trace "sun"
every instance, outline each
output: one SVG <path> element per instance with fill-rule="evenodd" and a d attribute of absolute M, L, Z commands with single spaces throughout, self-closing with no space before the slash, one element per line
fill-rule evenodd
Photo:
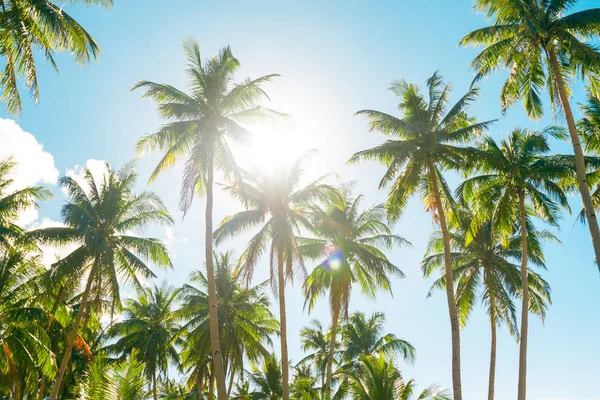
<path fill-rule="evenodd" d="M 237 148 L 236 155 L 239 164 L 245 169 L 258 172 L 269 172 L 275 169 L 287 167 L 311 150 L 317 150 L 314 136 L 307 129 L 306 125 L 296 117 L 289 117 L 280 121 L 254 126 L 249 129 L 253 134 L 249 143 L 240 144 Z"/>

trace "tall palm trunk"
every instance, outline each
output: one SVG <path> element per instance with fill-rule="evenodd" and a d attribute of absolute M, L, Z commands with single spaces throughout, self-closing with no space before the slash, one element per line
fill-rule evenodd
<path fill-rule="evenodd" d="M 340 314 L 340 306 L 338 301 L 332 308 L 332 317 L 331 336 L 330 345 L 327 363 L 326 377 L 325 386 L 324 384 L 325 399 L 331 399 L 331 390 L 332 372 L 333 362 L 335 350 L 337 329 L 338 329 Z"/>
<path fill-rule="evenodd" d="M 157 400 L 157 396 L 156 377 L 156 369 L 153 370 L 152 379 L 152 385 L 153 399 L 156 400 Z"/>
<path fill-rule="evenodd" d="M 217 392 L 218 400 L 227 400 L 226 386 L 223 361 L 222 357 L 218 321 L 218 309 L 213 260 L 213 223 L 212 219 L 213 207 L 213 189 L 214 175 L 213 160 L 214 156 L 211 152 L 208 159 L 207 176 L 206 212 L 205 219 L 206 226 L 205 239 L 205 250 L 207 274 L 208 297 L 209 303 L 209 321 L 211 345 L 213 365 L 213 374 L 217 384 Z"/>
<path fill-rule="evenodd" d="M 586 169 L 583 151 L 569 99 L 566 89 L 566 85 L 561 73 L 562 71 L 554 49 L 550 46 L 547 51 L 550 67 L 554 76 L 559 97 L 565 116 L 575 157 L 576 173 L 577 180 L 591 236 L 596 259 L 600 267 L 600 229 L 589 188 L 586 176 Z"/>
<path fill-rule="evenodd" d="M 451 329 L 452 363 L 453 396 L 454 400 L 462 400 L 461 371 L 460 338 L 460 329 L 457 309 L 454 291 L 454 286 L 450 238 L 438 184 L 437 172 L 432 162 L 430 160 L 428 164 L 430 178 L 434 195 L 436 209 L 440 227 L 442 232 L 444 247 L 444 260 L 446 284 L 446 291 Z"/>
<path fill-rule="evenodd" d="M 282 400 L 289 400 L 289 375 L 288 357 L 287 334 L 286 309 L 285 300 L 285 286 L 284 263 L 283 251 L 278 250 L 278 288 L 280 316 L 280 332 L 282 368 Z"/>
<path fill-rule="evenodd" d="M 491 341 L 490 360 L 489 374 L 488 393 L 488 400 L 494 400 L 495 382 L 496 358 L 496 349 L 497 345 L 496 330 L 496 322 L 494 317 L 490 314 Z"/>
<path fill-rule="evenodd" d="M 98 254 L 95 259 L 87 280 L 86 286 L 84 291 L 82 297 L 72 330 L 68 338 L 67 347 L 63 356 L 57 376 L 50 396 L 50 400 L 57 400 L 66 369 L 70 361 L 71 355 L 82 319 L 87 310 L 88 300 L 95 274 L 100 262 L 100 257 Z"/>
<path fill-rule="evenodd" d="M 528 276 L 528 271 L 527 267 L 528 261 L 528 240 L 526 222 L 525 199 L 524 193 L 519 193 L 519 203 L 521 223 L 522 247 L 521 277 L 522 293 L 522 304 L 520 336 L 519 363 L 518 390 L 518 395 L 517 400 L 526 400 L 526 383 L 527 361 L 528 320 L 529 297 Z"/>
<path fill-rule="evenodd" d="M 61 285 L 61 286 L 54 302 L 53 306 L 51 310 L 51 316 L 54 317 L 58 308 L 63 292 L 65 288 L 65 285 Z M 42 400 L 44 396 L 45 389 L 46 383 L 46 375 L 42 374 L 37 400 Z M 49 322 L 47 328 L 48 332 L 51 327 L 51 322 Z M 57 352 L 54 350 L 53 348 L 54 352 Z"/>

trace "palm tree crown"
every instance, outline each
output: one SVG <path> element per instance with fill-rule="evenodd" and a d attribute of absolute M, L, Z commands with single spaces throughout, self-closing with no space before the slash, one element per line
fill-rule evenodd
<path fill-rule="evenodd" d="M 364 160 L 376 160 L 388 167 L 379 184 L 379 188 L 383 188 L 392 183 L 386 206 L 389 217 L 396 220 L 404 209 L 409 197 L 416 192 L 420 194 L 427 209 L 432 211 L 435 204 L 431 183 L 433 176 L 440 182 L 445 201 L 450 201 L 451 196 L 441 172 L 446 169 L 462 169 L 468 159 L 472 159 L 472 152 L 470 148 L 461 146 L 485 130 L 493 121 L 476 123 L 467 113 L 469 107 L 475 100 L 479 92 L 479 88 L 473 87 L 450 108 L 449 99 L 452 89 L 450 84 L 444 84 L 440 75 L 436 72 L 427 81 L 428 98 L 422 95 L 419 86 L 403 81 L 394 82 L 390 89 L 400 100 L 398 107 L 404 115 L 400 118 L 379 111 L 363 110 L 356 113 L 367 117 L 371 130 L 395 137 L 379 146 L 355 153 L 349 161 L 354 163 Z"/>
<path fill-rule="evenodd" d="M 181 202 L 181 210 L 187 212 L 196 193 L 205 193 L 207 182 L 207 172 L 213 165 L 224 172 L 230 172 L 236 169 L 235 160 L 230 148 L 230 141 L 248 141 L 252 134 L 240 124 L 251 122 L 279 114 L 261 105 L 268 98 L 261 86 L 279 75 L 273 74 L 264 76 L 253 80 L 247 79 L 241 83 L 234 83 L 234 76 L 241 64 L 234 56 L 230 47 L 223 48 L 218 55 L 205 61 L 202 60 L 198 43 L 190 39 L 184 43 L 188 64 L 187 72 L 189 91 L 186 93 L 169 85 L 147 81 L 138 82 L 132 89 L 144 89 L 143 97 L 151 98 L 157 103 L 160 116 L 169 121 L 155 133 L 146 136 L 139 141 L 137 147 L 139 153 L 162 150 L 165 154 L 150 177 L 151 182 L 162 172 L 166 171 L 182 158 L 187 157 L 182 183 Z"/>
<path fill-rule="evenodd" d="M 476 0 L 476 8 L 484 12 L 495 21 L 494 25 L 473 31 L 461 40 L 461 45 L 482 45 L 486 47 L 470 64 L 480 75 L 488 75 L 499 67 L 503 67 L 511 71 L 502 89 L 502 106 L 505 110 L 521 98 L 528 114 L 536 119 L 543 115 L 543 107 L 540 92 L 546 87 L 553 103 L 560 104 L 557 89 L 557 71 L 552 69 L 550 57 L 558 57 L 563 67 L 559 72 L 566 78 L 580 72 L 584 77 L 588 72 L 600 72 L 600 51 L 591 43 L 584 40 L 600 37 L 600 8 L 584 10 L 565 15 L 577 2 L 572 0 Z"/>
<path fill-rule="evenodd" d="M 413 361 L 415 357 L 415 349 L 410 343 L 402 339 L 391 333 L 383 334 L 385 319 L 385 315 L 380 312 L 376 312 L 367 317 L 362 312 L 356 312 L 350 316 L 348 322 L 343 325 L 342 332 L 344 347 L 342 358 L 345 362 L 351 362 L 356 361 L 361 355 L 375 355 L 381 353 L 389 357 L 393 357 L 400 356 L 408 361 Z"/>
<path fill-rule="evenodd" d="M 229 253 L 215 254 L 217 299 L 219 303 L 219 325 L 225 365 L 230 377 L 243 373 L 244 357 L 254 363 L 271 352 L 267 348 L 273 344 L 269 336 L 278 330 L 278 324 L 269 309 L 270 303 L 264 291 L 266 282 L 250 287 L 245 286 L 241 276 L 233 273 L 232 255 Z M 194 271 L 189 284 L 185 284 L 181 290 L 182 308 L 177 312 L 178 318 L 186 321 L 182 326 L 179 336 L 183 339 L 181 355 L 184 368 L 194 371 L 190 378 L 196 377 L 196 385 L 200 393 L 211 373 L 208 316 L 208 298 L 206 293 L 207 279 L 201 271 Z"/>
<path fill-rule="evenodd" d="M 39 48 L 43 53 L 46 60 L 54 69 L 59 70 L 54 58 L 56 52 L 70 52 L 79 64 L 85 65 L 89 63 L 90 58 L 98 58 L 100 50 L 97 44 L 90 34 L 72 17 L 63 10 L 63 6 L 51 0 L 3 0 L 0 4 L 0 56 L 4 57 L 5 65 L 0 74 L 1 99 L 11 113 L 19 113 L 21 109 L 21 97 L 19 93 L 19 81 L 23 82 L 37 103 L 39 99 L 39 89 L 35 58 L 35 53 Z M 109 8 L 112 4 L 113 0 L 75 0 L 70 3 L 97 4 Z"/>
<path fill-rule="evenodd" d="M 174 307 L 179 291 L 164 285 L 160 287 L 155 286 L 139 293 L 138 299 L 128 299 L 125 306 L 123 321 L 113 325 L 109 332 L 109 336 L 119 338 L 114 344 L 108 346 L 106 351 L 119 355 L 121 360 L 130 355 L 134 350 L 138 351 L 138 357 L 144 362 L 146 376 L 152 380 L 153 393 L 156 400 L 157 373 L 163 374 L 165 380 L 167 379 L 169 366 L 179 366 L 180 362 L 177 346 L 181 345 L 183 341 L 175 339 L 180 327 L 175 318 Z"/>

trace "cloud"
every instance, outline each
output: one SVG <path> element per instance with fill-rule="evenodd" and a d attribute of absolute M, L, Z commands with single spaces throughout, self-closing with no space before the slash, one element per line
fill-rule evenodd
<path fill-rule="evenodd" d="M 47 268 L 60 259 L 68 255 L 80 245 L 76 243 L 71 243 L 66 245 L 60 246 L 38 245 L 41 251 L 41 263 Z M 65 225 L 59 221 L 55 221 L 49 218 L 43 218 L 39 223 L 35 223 L 32 229 L 42 229 L 52 227 L 64 227 Z"/>
<path fill-rule="evenodd" d="M 85 170 L 87 169 L 91 171 L 92 175 L 97 182 L 101 182 L 104 177 L 108 172 L 105 160 L 89 159 L 86 162 L 85 166 L 77 165 L 71 169 L 67 169 L 65 175 L 74 179 L 87 193 L 88 186 L 85 180 Z M 67 194 L 66 190 L 63 187 L 61 190 L 65 195 Z"/>
<path fill-rule="evenodd" d="M 185 244 L 187 242 L 187 238 L 177 238 L 174 233 L 172 227 L 167 227 L 165 230 L 165 238 L 163 241 L 171 258 L 174 259 L 176 258 L 176 251 L 177 247 L 181 244 Z"/>
<path fill-rule="evenodd" d="M 49 152 L 45 151 L 42 144 L 38 142 L 34 135 L 25 131 L 13 120 L 0 118 L 0 155 L 0 159 L 5 159 L 11 157 L 17 164 L 10 177 L 15 181 L 8 191 L 18 190 L 30 186 L 46 184 L 56 184 L 58 179 L 59 173 L 55 166 L 54 157 Z M 36 209 L 32 208 L 23 213 L 19 219 L 18 223 L 23 226 L 28 226 L 38 218 L 38 213 Z"/>

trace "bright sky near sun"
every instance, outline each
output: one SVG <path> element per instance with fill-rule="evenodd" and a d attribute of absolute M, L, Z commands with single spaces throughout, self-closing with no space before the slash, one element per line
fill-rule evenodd
<path fill-rule="evenodd" d="M 384 201 L 386 192 L 376 190 L 383 168 L 372 163 L 348 167 L 345 163 L 353 152 L 378 144 L 385 138 L 369 131 L 364 120 L 353 115 L 359 109 L 370 108 L 395 113 L 397 102 L 387 89 L 392 80 L 403 79 L 421 84 L 437 69 L 455 88 L 453 100 L 465 92 L 474 76 L 468 66 L 476 51 L 456 46 L 463 35 L 487 23 L 484 16 L 471 12 L 472 0 L 370 1 L 284 1 L 116 0 L 112 10 L 65 6 L 94 35 L 104 53 L 99 61 L 85 70 L 73 64 L 67 55 L 58 56 L 60 75 L 39 60 L 41 101 L 37 108 L 28 100 L 16 123 L 0 119 L 0 157 L 14 152 L 23 165 L 18 174 L 18 184 L 47 184 L 57 197 L 26 217 L 26 223 L 49 225 L 60 219 L 59 208 L 65 198 L 56 185 L 58 174 L 78 175 L 84 165 L 102 169 L 102 159 L 117 167 L 134 158 L 134 144 L 143 134 L 152 132 L 161 124 L 152 102 L 129 90 L 135 82 L 143 79 L 164 82 L 185 90 L 185 63 L 181 41 L 190 36 L 198 40 L 204 57 L 213 56 L 223 45 L 230 45 L 242 64 L 238 79 L 276 73 L 282 75 L 266 87 L 274 108 L 291 116 L 283 123 L 255 128 L 256 143 L 236 150 L 243 165 L 270 170 L 311 149 L 320 151 L 307 166 L 310 178 L 337 172 L 343 181 L 355 180 L 357 192 L 365 193 L 365 205 Z M 600 376 L 600 279 L 586 228 L 575 224 L 573 216 L 566 216 L 557 235 L 563 243 L 546 245 L 548 271 L 543 273 L 552 286 L 553 302 L 544 325 L 532 317 L 529 350 L 529 398 L 533 400 L 551 399 L 588 400 L 599 398 L 595 384 Z M 386 313 L 388 330 L 409 341 L 418 349 L 415 366 L 402 365 L 402 369 L 422 386 L 437 383 L 450 388 L 450 335 L 445 296 L 440 292 L 426 299 L 430 282 L 422 279 L 418 268 L 432 227 L 432 220 L 415 198 L 394 230 L 414 244 L 411 248 L 397 249 L 389 256 L 408 276 L 394 282 L 394 297 L 381 292 L 377 300 L 364 299 L 356 289 L 352 294 L 351 309 L 365 311 L 380 310 Z M 171 229 L 155 229 L 151 233 L 166 241 L 174 256 L 175 270 L 158 274 L 174 285 L 183 285 L 192 269 L 203 267 L 203 201 L 199 199 L 184 221 L 178 207 L 180 165 L 149 186 L 163 198 L 178 221 Z M 489 323 L 479 307 L 462 333 L 464 398 L 479 400 L 486 396 L 489 355 Z M 501 329 L 498 342 L 497 400 L 513 399 L 516 393 L 518 347 L 505 329 Z M 303 300 L 298 283 L 290 291 L 288 302 L 290 357 L 297 362 L 301 356 L 297 333 L 312 317 L 329 324 L 328 302 L 324 299 L 310 317 L 303 309 Z M 501 117 L 499 91 L 504 72 L 481 83 L 482 97 L 472 112 L 480 121 Z M 490 131 L 497 139 L 516 126 L 541 128 L 553 122 L 547 101 L 547 117 L 535 123 L 527 119 L 520 105 L 513 108 Z M 240 206 L 220 193 L 216 199 L 215 224 Z M 141 190 L 159 157 L 153 154 L 138 162 Z M 240 253 L 245 239 L 239 238 L 220 247 Z M 556 152 L 570 152 L 570 144 L 555 143 Z M 269 277 L 264 260 L 256 281 Z M 584 0 L 579 7 L 598 6 L 598 0 Z M 582 89 L 575 89 L 574 103 L 583 101 Z M 573 196 L 574 214 L 579 213 L 579 201 Z"/>

